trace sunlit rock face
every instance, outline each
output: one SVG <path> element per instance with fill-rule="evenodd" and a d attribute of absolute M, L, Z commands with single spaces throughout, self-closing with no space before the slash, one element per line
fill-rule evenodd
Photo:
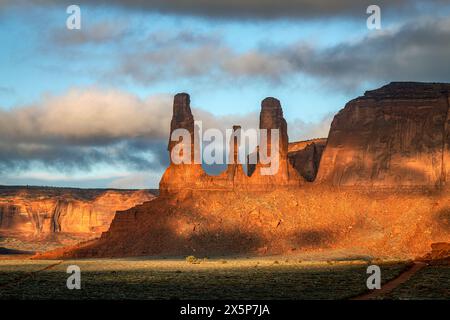
<path fill-rule="evenodd" d="M 153 199 L 155 195 L 146 190 L 135 191 L 105 190 L 93 190 L 48 188 L 0 187 L 0 233 L 18 233 L 28 236 L 37 236 L 66 233 L 88 233 L 94 235 L 98 235 L 108 229 L 116 211 L 130 208 L 136 205 Z"/>
<path fill-rule="evenodd" d="M 402 83 L 392 83 L 379 89 L 366 92 L 365 95 L 349 102 L 335 117 L 332 123 L 326 148 L 321 160 L 317 181 L 321 183 L 334 186 L 401 187 L 440 187 L 450 183 L 449 166 L 449 100 L 450 84 Z"/>
<path fill-rule="evenodd" d="M 288 148 L 289 140 L 287 130 L 287 123 L 284 117 L 280 101 L 272 97 L 263 100 L 261 104 L 260 121 L 259 128 L 267 132 L 266 152 L 260 148 L 258 150 L 266 153 L 272 156 L 271 152 L 272 148 L 272 133 L 274 129 L 278 131 L 278 146 L 274 149 L 278 151 L 278 155 L 272 158 L 274 162 L 269 165 L 261 163 L 261 160 L 258 156 L 258 163 L 254 166 L 250 165 L 248 171 L 250 176 L 249 183 L 260 190 L 273 190 L 283 186 L 292 187 L 298 187 L 304 182 L 303 178 L 297 174 L 296 170 L 292 167 L 288 160 Z M 263 174 L 261 169 L 266 169 L 270 166 L 278 169 L 272 174 Z"/>
<path fill-rule="evenodd" d="M 279 255 L 315 254 L 319 257 L 331 252 L 345 257 L 349 256 L 406 259 L 422 256 L 428 252 L 432 243 L 441 242 L 450 242 L 450 230 L 448 222 L 450 203 L 449 194 L 430 195 L 418 193 L 390 191 L 386 192 L 375 192 L 323 188 L 319 186 L 292 189 L 283 189 L 267 192 L 248 192 L 194 191 L 188 196 L 161 197 L 116 214 L 109 230 L 103 234 L 99 240 L 64 250 L 41 255 L 42 258 L 66 258 L 147 256 L 184 256 L 209 257 L 229 255 Z"/>
<path fill-rule="evenodd" d="M 194 161 L 195 148 L 199 145 L 199 141 L 194 142 L 194 119 L 191 112 L 189 95 L 183 93 L 175 95 L 173 107 L 173 116 L 171 122 L 171 137 L 176 129 L 186 129 L 191 135 L 191 164 L 176 164 L 171 158 L 171 163 L 165 172 L 160 182 L 160 191 L 163 195 L 196 190 L 220 190 L 229 191 L 238 190 L 261 191 L 272 190 L 283 187 L 297 187 L 305 181 L 292 166 L 288 160 L 288 143 L 287 124 L 284 118 L 280 101 L 274 98 L 266 98 L 261 102 L 260 128 L 267 131 L 267 149 L 272 151 L 272 130 L 276 129 L 278 133 L 278 145 L 273 148 L 278 156 L 273 155 L 268 150 L 267 155 L 273 159 L 273 163 L 264 165 L 258 156 L 256 164 L 248 166 L 249 170 L 245 173 L 241 163 L 237 163 L 237 153 L 229 157 L 236 160 L 228 165 L 226 170 L 217 176 L 210 176 L 206 174 L 200 164 Z M 181 139 L 173 141 L 169 138 L 168 150 L 170 154 L 177 145 L 181 143 Z M 237 152 L 237 139 L 227 142 L 234 145 L 233 151 Z M 262 174 L 263 170 L 271 167 L 276 168 L 268 174 Z M 235 125 L 233 139 L 239 130 L 241 126 Z"/>
<path fill-rule="evenodd" d="M 275 174 L 261 175 L 261 169 L 267 167 L 258 159 L 257 164 L 247 164 L 247 176 L 240 166 L 234 165 L 221 175 L 213 177 L 206 175 L 199 164 L 185 165 L 170 165 L 163 177 L 160 186 L 162 192 L 177 192 L 181 190 L 273 190 L 283 187 L 296 188 L 310 182 L 331 186 L 351 187 L 404 188 L 416 187 L 437 188 L 449 187 L 450 181 L 450 139 L 449 84 L 400 82 L 387 85 L 379 89 L 366 92 L 365 95 L 349 102 L 334 118 L 327 141 L 319 139 L 296 143 L 305 147 L 294 150 L 289 147 L 287 128 L 280 101 L 271 97 L 264 99 L 261 105 L 260 128 L 268 131 L 267 146 L 269 151 L 271 146 L 270 131 L 276 128 L 279 133 L 278 160 L 278 169 Z M 194 132 L 194 121 L 189 104 L 190 100 L 188 94 L 177 94 L 174 100 L 174 111 L 170 129 L 186 128 L 189 132 Z M 169 151 L 179 142 L 169 142 Z"/>
<path fill-rule="evenodd" d="M 178 192 L 181 190 L 187 190 L 193 188 L 201 188 L 205 184 L 204 180 L 206 176 L 202 169 L 201 164 L 195 163 L 195 155 L 194 128 L 194 118 L 190 106 L 190 95 L 181 93 L 174 96 L 173 111 L 168 146 L 168 150 L 170 158 L 170 164 L 163 175 L 160 184 L 160 189 L 162 193 Z M 179 129 L 184 129 L 189 133 L 188 142 L 184 141 L 190 148 L 189 163 L 175 163 L 171 155 L 174 148 L 178 145 L 182 143 L 182 138 L 172 140 L 172 135 Z M 184 151 L 180 153 L 173 152 L 173 154 L 179 155 L 181 161 Z"/>
<path fill-rule="evenodd" d="M 287 160 L 288 146 L 287 122 L 284 118 L 282 109 L 281 105 L 280 100 L 270 97 L 263 100 L 261 105 L 260 120 L 260 129 L 264 129 L 267 130 L 270 136 L 270 130 L 275 129 L 279 129 L 279 148 L 280 158 L 283 160 Z M 271 145 L 271 139 L 268 137 L 267 145 L 269 150 Z"/>

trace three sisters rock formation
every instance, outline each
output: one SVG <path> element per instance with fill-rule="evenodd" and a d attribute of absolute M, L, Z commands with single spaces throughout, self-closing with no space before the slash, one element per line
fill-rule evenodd
<path fill-rule="evenodd" d="M 229 164 L 227 170 L 217 176 L 208 176 L 199 164 L 170 164 L 160 182 L 160 196 L 154 200 L 117 213 L 109 229 L 97 240 L 68 250 L 57 252 L 52 256 L 69 257 L 164 255 L 291 254 L 329 250 L 350 255 L 364 255 L 401 258 L 423 255 L 433 242 L 449 242 L 450 235 L 450 84 L 430 83 L 395 82 L 350 101 L 334 118 L 328 138 L 289 143 L 286 122 L 278 99 L 268 98 L 262 101 L 259 125 L 261 129 L 279 129 L 279 171 L 274 175 L 261 175 L 258 169 L 263 164 Z M 182 127 L 193 134 L 195 127 L 188 94 L 175 95 L 171 132 Z M 168 148 L 170 152 L 178 141 L 171 141 Z"/>

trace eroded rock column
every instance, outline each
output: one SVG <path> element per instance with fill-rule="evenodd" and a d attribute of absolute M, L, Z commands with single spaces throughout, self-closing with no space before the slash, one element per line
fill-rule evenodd
<path fill-rule="evenodd" d="M 260 143 L 259 150 L 258 163 L 253 173 L 253 168 L 250 164 L 248 168 L 251 175 L 251 180 L 252 184 L 260 184 L 263 188 L 268 189 L 275 187 L 278 185 L 284 185 L 292 183 L 296 184 L 300 183 L 301 179 L 296 172 L 290 165 L 288 161 L 288 144 L 289 142 L 287 130 L 287 123 L 284 117 L 280 101 L 272 97 L 268 97 L 262 101 L 260 117 L 260 129 L 267 131 L 266 149 Z M 278 142 L 273 141 L 278 144 L 277 148 L 272 148 L 272 136 L 275 129 L 278 130 Z M 264 164 L 263 154 L 266 154 L 271 160 L 271 164 Z M 266 169 L 270 167 L 273 169 L 271 174 L 262 174 L 261 169 Z M 278 152 L 278 156 L 272 154 L 272 149 Z"/>
<path fill-rule="evenodd" d="M 175 94 L 173 106 L 173 114 L 171 122 L 168 150 L 170 158 L 170 165 L 165 172 L 160 181 L 160 188 L 161 194 L 169 193 L 173 191 L 194 189 L 202 186 L 204 173 L 200 163 L 196 164 L 195 161 L 196 148 L 198 148 L 199 143 L 195 143 L 195 137 L 194 133 L 195 129 L 194 120 L 190 106 L 190 96 L 185 93 Z M 176 134 L 172 142 L 172 135 L 179 129 L 183 129 L 190 135 L 176 139 Z M 185 151 L 185 147 L 189 149 L 190 156 L 183 157 Z M 177 160 L 172 156 L 172 152 L 175 157 L 179 157 Z M 178 145 L 183 142 L 183 147 Z M 185 159 L 180 163 L 181 158 Z M 173 151 L 176 146 L 177 150 Z"/>
<path fill-rule="evenodd" d="M 232 161 L 232 163 L 229 163 L 227 167 L 227 179 L 233 182 L 233 186 L 235 185 L 239 185 L 243 184 L 247 180 L 241 164 L 239 158 L 239 147 L 241 140 L 241 126 L 237 125 L 233 125 L 233 133 L 229 142 L 230 146 L 230 154 L 228 155 L 229 161 Z"/>
<path fill-rule="evenodd" d="M 191 159 L 193 161 L 194 157 L 194 118 L 191 111 L 190 104 L 190 96 L 185 93 L 180 93 L 174 96 L 173 110 L 173 114 L 171 122 L 169 140 L 168 147 L 169 155 L 171 155 L 173 149 L 177 144 L 181 142 L 181 138 L 172 142 L 172 134 L 178 129 L 184 129 L 188 131 L 190 135 Z M 173 162 L 172 156 L 170 157 L 171 165 Z"/>

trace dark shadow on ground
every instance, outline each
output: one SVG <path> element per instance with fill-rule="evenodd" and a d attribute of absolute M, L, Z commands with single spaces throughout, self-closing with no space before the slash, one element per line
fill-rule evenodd
<path fill-rule="evenodd" d="M 21 250 L 11 249 L 3 247 L 0 247 L 0 255 L 21 255 L 21 254 L 25 255 L 34 254 L 34 252 L 30 251 L 25 251 Z"/>

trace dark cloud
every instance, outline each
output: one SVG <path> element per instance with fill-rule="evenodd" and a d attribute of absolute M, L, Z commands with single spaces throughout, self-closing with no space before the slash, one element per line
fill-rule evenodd
<path fill-rule="evenodd" d="M 115 76 L 122 76 L 143 84 L 170 80 L 175 75 L 182 79 L 214 81 L 216 83 L 230 82 L 235 84 L 239 79 L 247 83 L 261 80 L 272 85 L 288 85 L 300 75 L 305 75 L 319 81 L 328 88 L 342 90 L 353 94 L 368 84 L 405 80 L 414 81 L 449 81 L 450 67 L 450 18 L 422 18 L 405 24 L 399 27 L 373 32 L 366 37 L 352 42 L 343 42 L 330 47 L 318 47 L 305 43 L 297 43 L 284 46 L 265 46 L 242 52 L 237 51 L 223 43 L 218 42 L 214 45 L 202 44 L 188 47 L 182 43 L 172 43 L 166 46 L 160 46 L 156 49 L 141 48 L 135 51 L 131 51 L 121 57 Z"/>
<path fill-rule="evenodd" d="M 343 89 L 358 89 L 362 83 L 399 81 L 404 80 L 446 82 L 450 81 L 450 18 L 444 19 L 423 19 L 410 22 L 396 29 L 382 31 L 371 35 L 359 41 L 351 43 L 344 43 L 325 49 L 320 49 L 303 46 L 288 48 L 279 53 L 288 61 L 293 69 L 321 79 L 331 86 Z"/>
<path fill-rule="evenodd" d="M 159 0 L 98 0 L 94 1 L 88 0 L 78 0 L 77 5 L 101 5 L 116 6 L 128 9 L 171 14 L 198 16 L 212 18 L 223 18 L 240 19 L 244 18 L 257 19 L 300 18 L 316 18 L 336 16 L 364 16 L 367 7 L 374 3 L 369 0 L 342 0 L 338 1 L 320 0 L 248 0 Z M 379 0 L 375 3 L 387 10 L 402 13 L 423 9 L 423 1 L 415 0 Z M 61 5 L 73 4 L 69 1 L 53 0 L 5 0 L 0 6 L 16 4 L 23 5 L 29 3 L 40 5 L 56 4 Z M 446 0 L 428 0 L 427 5 L 437 5 L 446 3 Z"/>
<path fill-rule="evenodd" d="M 111 21 L 102 21 L 89 25 L 88 20 L 80 30 L 74 31 L 63 28 L 56 28 L 51 31 L 50 35 L 50 39 L 55 45 L 66 46 L 92 44 L 117 43 L 124 39 L 130 32 L 129 27 L 125 22 Z"/>
<path fill-rule="evenodd" d="M 145 40 L 146 45 L 152 48 L 162 48 L 160 47 L 168 48 L 181 45 L 188 46 L 211 45 L 220 45 L 222 42 L 221 35 L 218 33 L 203 33 L 188 29 L 187 29 L 177 32 L 170 30 L 160 30 L 151 32 Z"/>
<path fill-rule="evenodd" d="M 56 171 L 69 172 L 77 169 L 89 171 L 96 165 L 124 166 L 132 170 L 153 170 L 162 169 L 168 162 L 164 156 L 171 115 L 172 97 L 167 95 L 151 97 L 145 100 L 117 91 L 109 91 L 94 89 L 75 89 L 62 96 L 47 97 L 35 105 L 26 106 L 0 111 L 0 172 L 4 173 L 13 170 L 23 171 L 31 168 L 35 163 Z"/>

